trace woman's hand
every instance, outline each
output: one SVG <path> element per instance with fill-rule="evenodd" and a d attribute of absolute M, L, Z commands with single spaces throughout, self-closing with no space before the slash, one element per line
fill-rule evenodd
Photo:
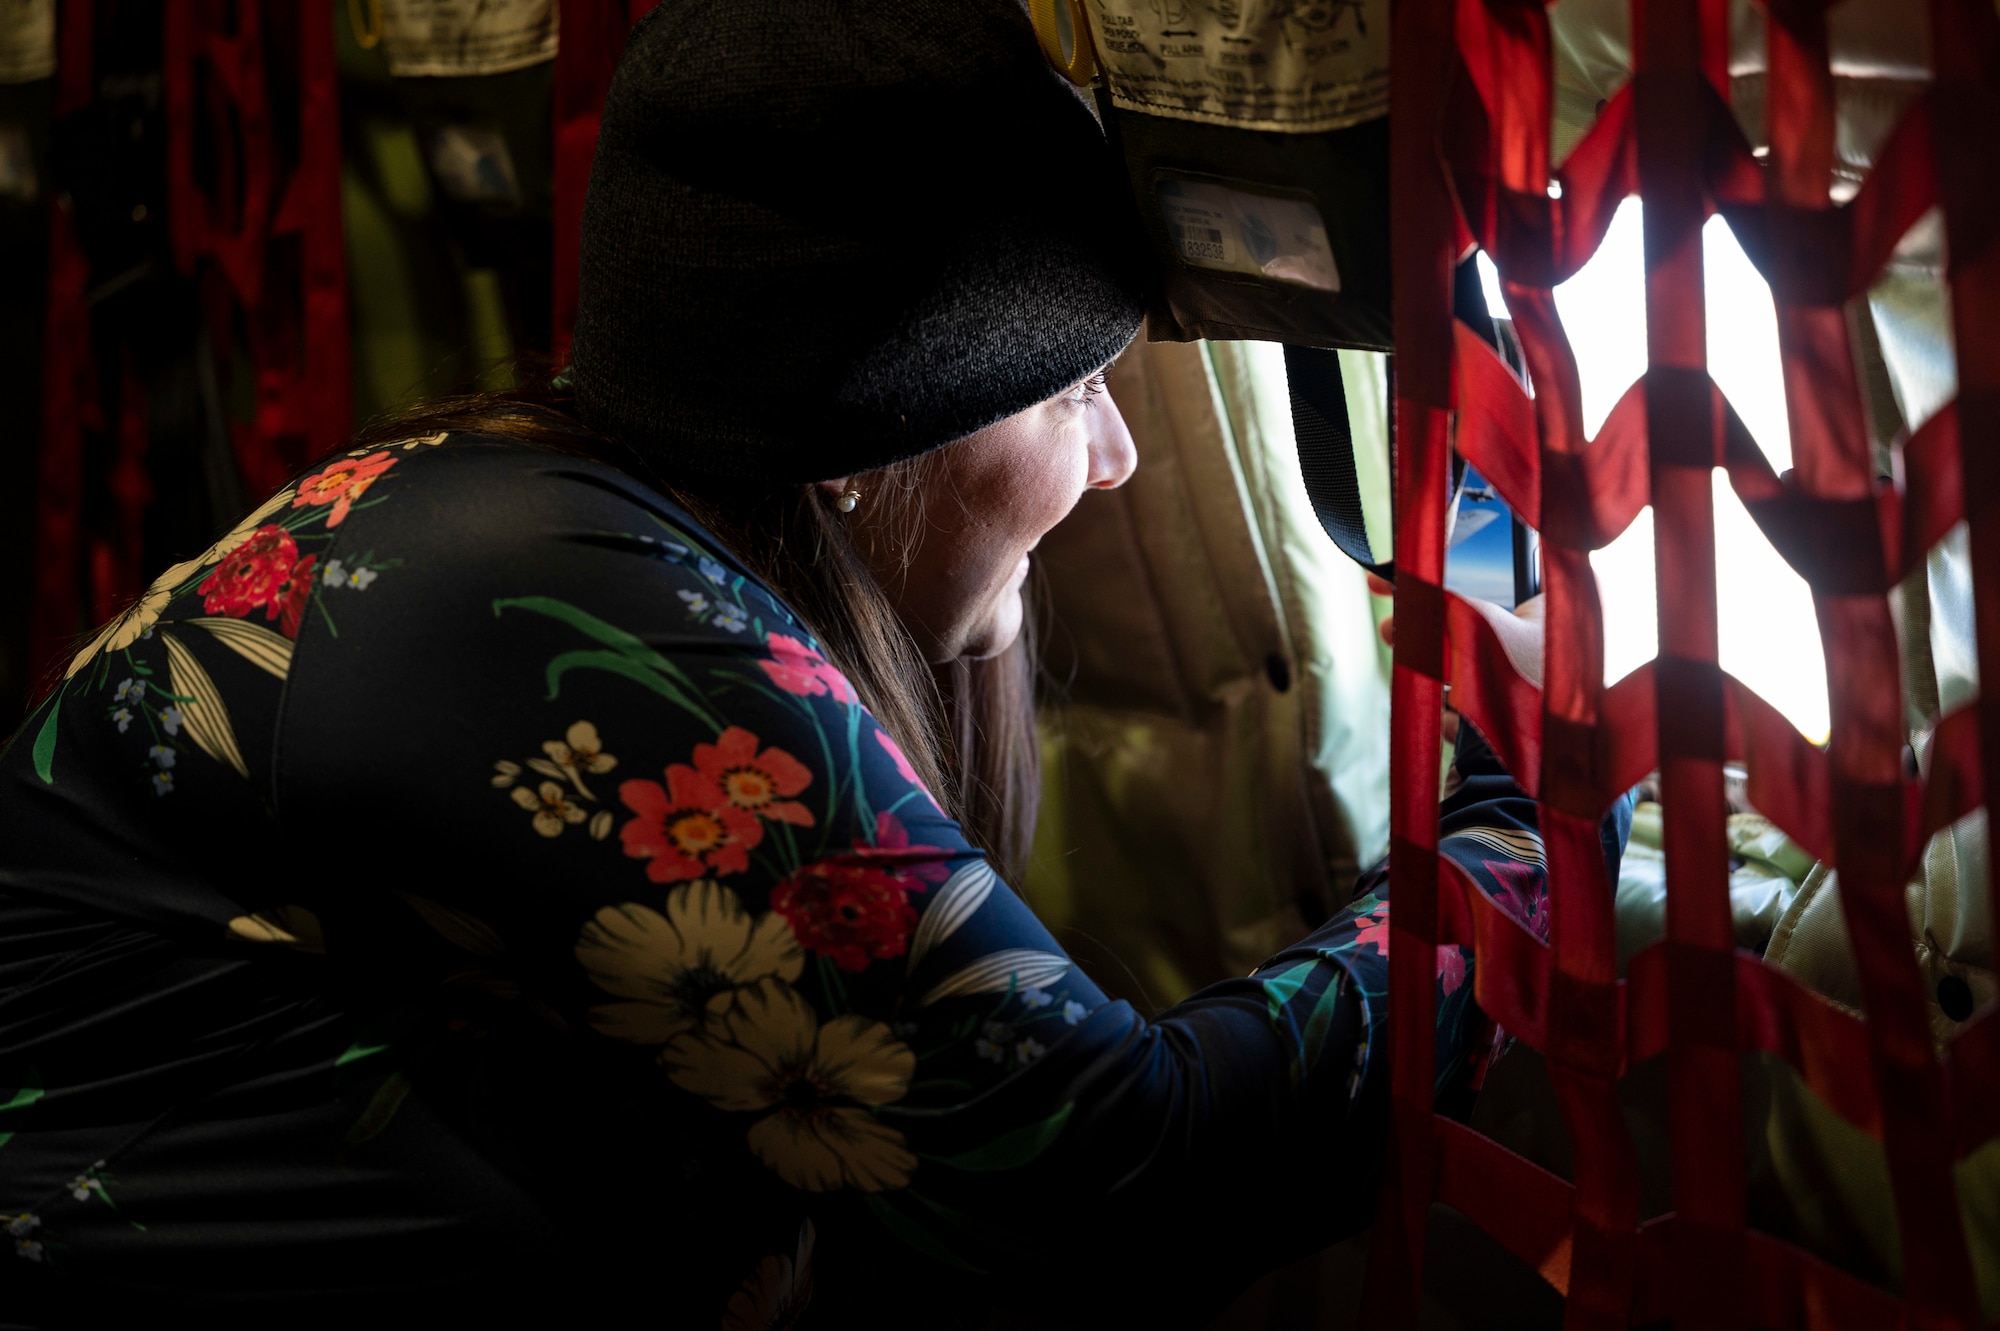
<path fill-rule="evenodd" d="M 1493 603 L 1472 598 L 1462 598 L 1489 623 L 1517 672 L 1538 688 L 1542 684 L 1544 649 L 1544 596 L 1537 594 L 1512 611 Z M 1393 596 L 1393 584 L 1370 573 L 1367 580 L 1371 592 L 1379 596 Z M 1447 706 L 1444 721 L 1444 738 L 1455 742 L 1459 715 Z M 1394 646 L 1394 613 L 1380 621 L 1378 628 L 1384 642 Z"/>

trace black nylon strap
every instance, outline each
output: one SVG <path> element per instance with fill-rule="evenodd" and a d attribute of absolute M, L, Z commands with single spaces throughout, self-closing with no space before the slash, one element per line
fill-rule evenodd
<path fill-rule="evenodd" d="M 1385 579 L 1393 576 L 1393 563 L 1375 564 L 1359 494 L 1351 430 L 1337 351 L 1289 344 L 1284 349 L 1295 437 L 1303 480 L 1315 512 L 1324 530 L 1344 554 Z"/>
<path fill-rule="evenodd" d="M 1393 579 L 1393 560 L 1375 564 L 1359 493 L 1352 438 L 1338 356 L 1335 350 L 1287 344 L 1285 357 L 1296 443 L 1306 489 L 1323 529 L 1343 553 L 1384 579 Z M 1519 349 L 1502 332 L 1489 312 L 1474 259 L 1468 256 L 1454 272 L 1454 314 L 1521 372 Z M 1462 478 L 1465 463 L 1454 455 L 1450 476 L 1454 494 Z M 1517 551 L 1517 566 L 1524 562 Z M 1517 567 L 1517 588 L 1522 570 Z"/>

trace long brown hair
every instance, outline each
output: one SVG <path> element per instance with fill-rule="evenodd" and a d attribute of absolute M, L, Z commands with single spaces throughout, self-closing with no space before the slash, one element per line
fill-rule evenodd
<path fill-rule="evenodd" d="M 998 657 L 928 666 L 846 524 L 812 485 L 724 484 L 670 475 L 642 448 L 586 427 L 573 413 L 569 399 L 557 389 L 527 388 L 432 399 L 378 415 L 356 434 L 355 447 L 444 431 L 491 434 L 607 464 L 652 487 L 687 511 L 776 591 L 813 631 L 828 659 L 850 679 L 862 701 L 901 747 L 919 776 L 1005 878 L 1018 882 L 1031 848 L 1040 787 L 1040 766 L 1033 698 L 1035 662 L 1031 614 L 1018 641 Z M 870 474 L 869 494 L 891 510 L 875 524 L 912 549 L 936 457 L 934 453 Z"/>

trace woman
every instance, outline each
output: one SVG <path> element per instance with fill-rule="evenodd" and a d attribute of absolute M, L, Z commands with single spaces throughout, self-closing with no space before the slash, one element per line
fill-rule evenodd
<path fill-rule="evenodd" d="M 994 1298 L 1095 1320 L 1196 1321 L 1251 1276 L 1363 1224 L 1383 1160 L 1386 909 L 1376 874 L 1348 910 L 1250 977 L 1216 986 L 1152 1022 L 1102 996 L 991 867 L 1025 823 L 1008 660 L 1031 548 L 1087 488 L 1121 484 L 1136 459 L 1100 373 L 1138 324 L 1128 236 L 1093 117 L 1043 66 L 1016 7 L 683 3 L 666 3 L 634 32 L 608 104 L 585 224 L 583 301 L 570 397 L 449 402 L 385 423 L 278 493 L 84 646 L 0 767 L 0 1098 L 0 1206 L 12 1242 L 0 1316 L 40 1327 L 189 1309 L 215 1324 L 485 1316 L 507 1324 L 615 1310 L 673 1326 L 977 1325 Z M 1522 913 L 1539 917 L 1533 807 L 1468 735 L 1444 848 Z M 1459 1082 L 1483 1046 L 1460 953 L 1440 955 L 1440 1069 Z M 985 721 L 982 757 L 946 721 L 925 667 L 973 660 L 962 712 Z"/>

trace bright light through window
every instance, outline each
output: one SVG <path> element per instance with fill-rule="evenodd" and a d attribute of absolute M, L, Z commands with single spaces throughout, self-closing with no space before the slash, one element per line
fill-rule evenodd
<path fill-rule="evenodd" d="M 1718 468 L 1715 476 L 1720 664 L 1786 715 L 1807 737 L 1823 743 L 1829 728 L 1824 659 L 1808 587 L 1767 542 Z M 1777 471 L 1791 467 L 1791 455 L 1773 305 L 1766 285 L 1719 216 L 1704 229 L 1709 370 Z M 1641 202 L 1632 197 L 1620 207 L 1601 247 L 1578 275 L 1556 289 L 1555 297 L 1580 370 L 1586 431 L 1593 436 L 1616 402 L 1646 368 Z M 1657 654 L 1653 516 L 1648 507 L 1618 540 L 1592 556 L 1604 609 L 1606 683 L 1622 677 Z M 1479 261 L 1493 313 L 1505 315 L 1494 269 L 1482 254 Z"/>

